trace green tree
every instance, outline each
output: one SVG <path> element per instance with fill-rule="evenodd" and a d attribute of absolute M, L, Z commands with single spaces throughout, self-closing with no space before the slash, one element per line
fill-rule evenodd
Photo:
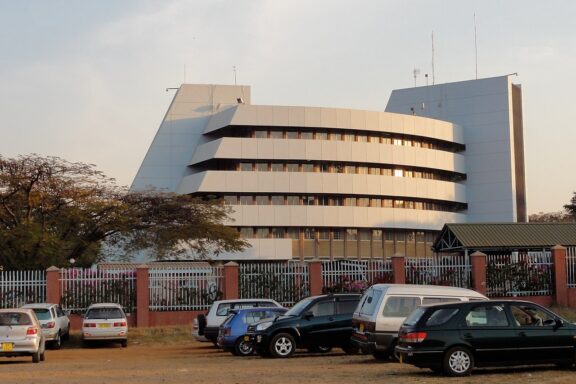
<path fill-rule="evenodd" d="M 529 215 L 529 222 L 549 223 L 568 222 L 574 220 L 566 213 L 561 211 L 559 212 L 541 212 L 534 214 Z"/>
<path fill-rule="evenodd" d="M 576 220 L 576 192 L 574 192 L 569 204 L 564 205 L 564 208 L 567 213 L 570 217 L 572 221 Z"/>
<path fill-rule="evenodd" d="M 145 249 L 159 260 L 168 256 L 205 258 L 214 253 L 239 251 L 248 246 L 234 229 L 222 225 L 228 218 L 231 209 L 220 200 L 204 201 L 188 196 L 150 191 L 145 193 L 132 193 L 116 185 L 114 180 L 97 171 L 94 165 L 69 162 L 57 157 L 42 157 L 34 154 L 15 158 L 0 157 L 0 264 L 6 269 L 32 269 L 66 265 L 73 258 L 78 266 L 88 266 L 104 258 L 103 247 L 116 253 L 131 255 Z"/>

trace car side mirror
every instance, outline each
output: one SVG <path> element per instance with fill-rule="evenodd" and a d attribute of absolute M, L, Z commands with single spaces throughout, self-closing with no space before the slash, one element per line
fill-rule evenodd
<path fill-rule="evenodd" d="M 554 330 L 555 330 L 563 326 L 563 323 L 561 319 L 555 319 L 554 328 L 553 326 Z"/>
<path fill-rule="evenodd" d="M 308 311 L 304 313 L 304 317 L 307 321 L 308 320 L 313 317 L 314 317 L 314 315 L 312 311 Z"/>

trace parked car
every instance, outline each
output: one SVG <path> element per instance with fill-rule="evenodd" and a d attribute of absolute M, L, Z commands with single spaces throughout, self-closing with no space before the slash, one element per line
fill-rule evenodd
<path fill-rule="evenodd" d="M 397 341 L 398 332 L 405 318 L 419 305 L 437 303 L 476 300 L 487 300 L 487 297 L 475 291 L 463 288 L 441 286 L 398 284 L 374 284 L 363 295 L 358 306 L 354 312 L 352 321 L 354 330 L 352 337 L 352 343 L 359 347 L 364 353 L 369 353 L 379 360 L 386 360 L 391 358 Z"/>
<path fill-rule="evenodd" d="M 341 348 L 347 353 L 356 353 L 357 349 L 351 343 L 350 339 L 352 332 L 352 314 L 360 299 L 360 294 L 330 294 L 310 297 L 302 300 L 283 315 L 274 319 L 264 320 L 249 326 L 247 334 L 249 341 L 253 343 L 255 350 L 261 355 L 265 356 L 270 355 L 274 357 L 290 357 L 297 348 L 306 348 L 312 352 L 326 352 L 335 347 Z"/>
<path fill-rule="evenodd" d="M 82 340 L 85 345 L 94 341 L 115 341 L 120 343 L 122 347 L 127 347 L 128 343 L 128 328 L 126 315 L 121 305 L 113 303 L 98 303 L 89 306 L 84 316 L 82 326 Z"/>
<path fill-rule="evenodd" d="M 218 347 L 235 355 L 240 356 L 244 356 L 251 355 L 254 351 L 248 337 L 244 338 L 249 325 L 264 319 L 272 319 L 286 312 L 287 308 L 269 307 L 256 307 L 254 308 L 238 309 L 230 310 L 227 319 L 220 325 L 217 343 Z"/>
<path fill-rule="evenodd" d="M 29 303 L 31 304 L 26 304 L 21 308 L 28 308 L 34 311 L 41 325 L 43 334 L 46 342 L 49 342 L 54 349 L 60 349 L 63 341 L 69 339 L 70 321 L 67 315 L 58 304 L 42 303 Z"/>
<path fill-rule="evenodd" d="M 41 325 L 32 309 L 27 309 L 20 308 L 16 309 L 0 309 L 0 357 L 32 356 L 32 363 L 37 363 L 45 360 L 45 339 L 41 329 Z"/>
<path fill-rule="evenodd" d="M 211 306 L 207 314 L 199 314 L 193 323 L 193 335 L 197 341 L 210 341 L 216 345 L 220 326 L 227 317 L 230 310 L 234 309 L 238 309 L 258 307 L 282 307 L 279 303 L 271 299 L 234 299 L 230 300 L 223 300 L 215 301 Z"/>
<path fill-rule="evenodd" d="M 406 319 L 399 333 L 398 344 L 395 349 L 401 362 L 436 371 L 442 371 L 451 376 L 468 376 L 475 367 L 545 364 L 555 364 L 569 366 L 574 364 L 576 341 L 576 325 L 570 323 L 548 309 L 530 302 L 514 300 L 491 300 L 482 302 L 467 302 L 440 304 L 419 307 Z"/>

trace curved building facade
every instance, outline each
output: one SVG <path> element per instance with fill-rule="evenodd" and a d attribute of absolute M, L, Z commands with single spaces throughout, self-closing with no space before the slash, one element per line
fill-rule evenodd
<path fill-rule="evenodd" d="M 132 186 L 133 191 L 154 188 L 209 198 L 221 198 L 233 207 L 231 223 L 253 246 L 242 253 L 218 256 L 223 259 L 300 259 L 383 258 L 398 254 L 409 256 L 429 256 L 435 236 L 445 223 L 468 222 L 469 196 L 465 134 L 462 125 L 418 115 L 412 109 L 410 114 L 326 108 L 250 105 L 250 87 L 215 85 L 182 85 L 178 90 Z"/>

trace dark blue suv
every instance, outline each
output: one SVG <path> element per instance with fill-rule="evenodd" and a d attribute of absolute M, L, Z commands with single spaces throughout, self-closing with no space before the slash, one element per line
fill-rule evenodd
<path fill-rule="evenodd" d="M 253 348 L 252 344 L 248 339 L 244 339 L 248 326 L 264 319 L 272 319 L 286 312 L 287 308 L 275 307 L 257 307 L 234 310 L 230 310 L 228 316 L 220 326 L 217 341 L 217 345 L 224 350 L 232 353 L 238 356 L 246 356 L 253 353 Z"/>

